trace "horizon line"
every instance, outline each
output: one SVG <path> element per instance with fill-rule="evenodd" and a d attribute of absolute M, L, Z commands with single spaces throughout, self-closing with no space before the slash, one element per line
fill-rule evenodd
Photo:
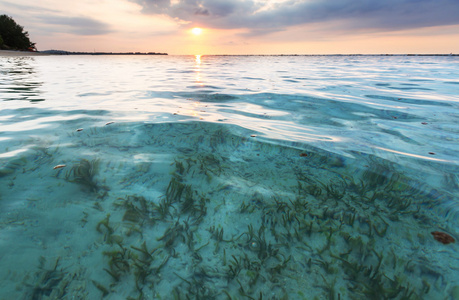
<path fill-rule="evenodd" d="M 54 52 L 70 53 L 95 54 L 106 54 L 110 55 L 123 54 L 142 55 L 149 54 L 166 54 L 174 56 L 194 56 L 198 55 L 205 56 L 459 56 L 459 53 L 393 53 L 333 53 L 321 54 L 317 53 L 311 54 L 303 54 L 297 53 L 289 54 L 283 53 L 277 54 L 271 53 L 273 54 L 195 54 L 170 54 L 166 52 L 158 52 L 148 51 L 146 52 L 136 51 L 78 51 L 58 50 L 50 49 L 49 50 L 35 51 L 39 53 Z"/>

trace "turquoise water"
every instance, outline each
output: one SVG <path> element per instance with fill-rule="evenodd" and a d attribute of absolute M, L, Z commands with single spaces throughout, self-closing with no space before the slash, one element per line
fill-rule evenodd
<path fill-rule="evenodd" d="M 440 231 L 458 239 L 459 211 L 459 62 L 458 57 L 254 56 L 50 56 L 42 57 L 0 57 L 0 299 L 404 299 L 459 299 L 459 265 L 458 242 L 442 244 L 430 232 Z"/>

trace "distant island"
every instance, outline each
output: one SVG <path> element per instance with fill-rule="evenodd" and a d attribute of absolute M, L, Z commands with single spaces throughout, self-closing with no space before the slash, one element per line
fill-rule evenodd
<path fill-rule="evenodd" d="M 167 53 L 147 52 L 78 52 L 59 50 L 46 50 L 44 51 L 39 51 L 40 53 L 54 55 L 168 55 Z"/>
<path fill-rule="evenodd" d="M 146 53 L 140 52 L 76 52 L 60 50 L 55 50 L 37 51 L 35 44 L 30 41 L 28 32 L 21 26 L 14 21 L 13 18 L 7 15 L 0 15 L 0 47 L 1 55 L 17 55 L 22 54 L 27 55 L 27 53 L 37 55 L 41 54 L 50 55 L 167 55 L 167 53 L 147 52 Z M 15 51 L 20 52 L 24 53 L 15 53 Z"/>

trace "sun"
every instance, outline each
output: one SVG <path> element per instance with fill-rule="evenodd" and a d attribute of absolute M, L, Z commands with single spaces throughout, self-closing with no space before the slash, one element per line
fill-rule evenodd
<path fill-rule="evenodd" d="M 202 32 L 203 31 L 202 28 L 194 27 L 196 28 L 194 28 L 191 30 L 192 34 L 196 35 L 200 35 Z"/>

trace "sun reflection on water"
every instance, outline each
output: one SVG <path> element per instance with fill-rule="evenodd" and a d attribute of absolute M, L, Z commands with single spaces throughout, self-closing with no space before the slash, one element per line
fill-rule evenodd
<path fill-rule="evenodd" d="M 195 61 L 197 66 L 200 66 L 201 62 L 201 59 L 202 55 L 195 55 Z"/>
<path fill-rule="evenodd" d="M 198 85 L 202 86 L 204 85 L 201 78 L 201 64 L 202 60 L 201 59 L 202 55 L 195 55 L 195 70 L 196 74 L 195 81 Z"/>

